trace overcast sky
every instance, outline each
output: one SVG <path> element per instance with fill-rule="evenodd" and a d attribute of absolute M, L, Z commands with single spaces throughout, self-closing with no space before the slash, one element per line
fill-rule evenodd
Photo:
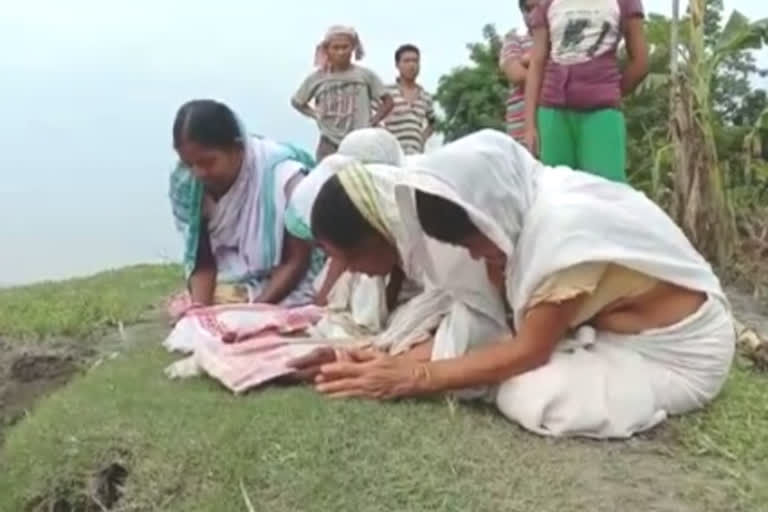
<path fill-rule="evenodd" d="M 315 44 L 330 23 L 352 24 L 358 28 L 368 55 L 363 63 L 389 82 L 394 76 L 392 51 L 400 44 L 412 41 L 423 51 L 423 84 L 433 91 L 441 74 L 466 61 L 465 43 L 479 39 L 481 27 L 491 21 L 502 31 L 521 24 L 515 0 L 442 1 L 438 12 L 433 1 L 391 0 L 376 7 L 367 2 L 343 0 L 265 2 L 256 0 L 129 0 L 5 0 L 0 11 L 0 203 L 0 284 L 17 283 L 79 275 L 126 264 L 176 258 L 179 245 L 167 204 L 167 177 L 174 160 L 170 147 L 170 126 L 177 106 L 192 97 L 211 97 L 227 101 L 243 118 L 252 131 L 314 147 L 315 128 L 289 108 L 289 97 L 310 69 Z M 754 0 L 726 0 L 727 9 L 737 8 L 752 18 L 768 17 L 768 3 Z M 646 0 L 646 10 L 668 14 L 670 1 Z"/>

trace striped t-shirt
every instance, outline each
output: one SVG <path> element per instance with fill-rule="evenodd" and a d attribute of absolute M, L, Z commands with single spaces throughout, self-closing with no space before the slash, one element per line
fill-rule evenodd
<path fill-rule="evenodd" d="M 508 134 L 522 143 L 524 136 L 524 87 L 518 84 L 510 84 L 506 105 L 506 124 Z M 532 50 L 533 45 L 533 41 L 531 37 L 527 35 L 520 35 L 514 30 L 506 35 L 500 57 L 500 65 L 502 69 L 511 61 L 515 59 L 521 59 Z"/>
<path fill-rule="evenodd" d="M 397 138 L 405 154 L 409 155 L 423 153 L 425 142 L 424 134 L 427 127 L 435 122 L 435 116 L 433 108 L 433 100 L 430 94 L 420 86 L 418 95 L 412 102 L 405 98 L 399 84 L 394 84 L 386 87 L 386 91 L 390 94 L 394 101 L 394 107 L 392 111 L 383 122 L 384 127 Z"/>

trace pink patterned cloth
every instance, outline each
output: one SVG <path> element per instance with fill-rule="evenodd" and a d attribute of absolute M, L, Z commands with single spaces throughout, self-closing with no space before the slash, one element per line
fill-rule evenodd
<path fill-rule="evenodd" d="M 166 307 L 166 311 L 170 318 L 175 320 L 180 318 L 190 307 L 192 304 L 191 297 L 187 291 L 183 291 L 169 297 Z"/>
<path fill-rule="evenodd" d="M 320 319 L 323 310 L 315 306 L 288 309 L 276 306 L 239 304 L 207 307 L 190 311 L 180 320 L 164 343 L 169 350 L 190 353 L 190 357 L 169 367 L 165 372 L 172 376 L 187 376 L 203 372 L 216 379 L 233 392 L 240 393 L 294 371 L 286 364 L 293 359 L 307 354 L 323 344 L 312 339 L 291 337 L 305 331 Z M 191 366 L 195 369 L 194 374 L 188 371 Z M 227 342 L 237 338 L 237 343 Z"/>

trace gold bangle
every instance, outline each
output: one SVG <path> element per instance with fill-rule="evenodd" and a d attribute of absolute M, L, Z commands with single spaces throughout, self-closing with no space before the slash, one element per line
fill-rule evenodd
<path fill-rule="evenodd" d="M 413 371 L 413 375 L 416 382 L 416 386 L 417 390 L 422 391 L 429 391 L 430 386 L 432 381 L 432 376 L 430 371 L 428 367 L 428 363 L 422 363 L 417 366 Z"/>

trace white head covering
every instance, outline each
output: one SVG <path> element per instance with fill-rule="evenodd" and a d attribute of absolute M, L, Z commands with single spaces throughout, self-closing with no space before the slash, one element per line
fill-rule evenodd
<path fill-rule="evenodd" d="M 381 164 L 399 167 L 405 164 L 405 156 L 397 138 L 388 131 L 382 128 L 362 128 L 349 133 L 341 142 L 337 153 L 352 157 L 366 164 Z"/>
<path fill-rule="evenodd" d="M 329 60 L 327 52 L 327 47 L 333 37 L 340 36 L 345 36 L 349 37 L 353 45 L 354 56 L 356 60 L 361 60 L 365 54 L 363 46 L 359 35 L 354 27 L 342 25 L 332 25 L 326 32 L 322 40 L 315 48 L 314 64 L 318 69 L 328 70 L 329 64 Z"/>
<path fill-rule="evenodd" d="M 405 157 L 397 139 L 386 130 L 379 128 L 367 128 L 354 131 L 347 135 L 342 141 L 336 154 L 327 157 L 305 178 L 297 185 L 291 197 L 286 220 L 286 227 L 291 234 L 300 238 L 308 240 L 312 239 L 310 223 L 311 213 L 316 197 L 323 185 L 339 170 L 347 165 L 356 161 L 365 164 L 377 164 L 384 166 L 400 167 L 405 163 Z"/>
<path fill-rule="evenodd" d="M 628 186 L 565 168 L 550 168 L 538 162 L 512 138 L 499 132 L 485 130 L 463 138 L 419 159 L 404 173 L 396 187 L 397 204 L 410 232 L 422 232 L 416 209 L 413 188 L 440 196 L 465 208 L 480 230 L 508 255 L 508 264 L 506 273 L 508 300 L 515 312 L 518 326 L 530 297 L 542 280 L 553 273 L 577 264 L 592 261 L 612 262 L 686 288 L 705 292 L 727 304 L 718 280 L 710 266 L 692 246 L 682 232 L 661 209 L 641 193 Z"/>
<path fill-rule="evenodd" d="M 286 228 L 292 235 L 305 240 L 311 240 L 312 236 L 310 224 L 311 212 L 316 198 L 323 185 L 343 167 L 356 161 L 352 158 L 338 154 L 333 154 L 323 159 L 295 188 L 290 198 L 285 220 Z"/>
<path fill-rule="evenodd" d="M 461 138 L 417 159 L 409 160 L 407 185 L 443 197 L 463 206 L 467 211 L 475 224 L 498 246 L 507 254 L 512 254 L 523 224 L 523 218 L 533 202 L 536 190 L 536 177 L 544 166 L 532 157 L 530 153 L 508 136 L 493 130 L 485 130 Z M 397 187 L 398 202 L 410 212 L 408 216 L 417 222 L 411 228 L 420 230 L 412 193 L 409 188 Z"/>

